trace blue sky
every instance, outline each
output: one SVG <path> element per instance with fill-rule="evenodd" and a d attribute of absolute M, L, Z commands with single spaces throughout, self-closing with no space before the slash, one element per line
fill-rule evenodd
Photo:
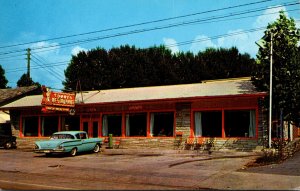
<path fill-rule="evenodd" d="M 179 51 L 191 51 L 195 53 L 202 51 L 209 47 L 223 47 L 227 48 L 235 46 L 243 53 L 247 51 L 254 59 L 258 49 L 255 42 L 263 36 L 263 30 L 257 30 L 278 18 L 278 10 L 286 10 L 288 16 L 300 20 L 300 0 L 242 0 L 137 0 L 26 0 L 0 0 L 0 64 L 5 70 L 5 75 L 9 82 L 7 86 L 16 87 L 16 81 L 27 71 L 26 48 L 32 48 L 31 75 L 33 80 L 54 89 L 61 89 L 65 70 L 72 56 L 77 54 L 81 50 L 85 51 L 98 47 L 102 47 L 108 50 L 112 48 L 127 44 L 142 48 L 164 44 L 175 53 Z M 252 28 L 255 32 L 246 32 Z M 129 28 L 123 26 L 135 25 Z M 297 24 L 299 29 L 299 20 Z M 124 27 L 119 29 L 116 27 Z"/>

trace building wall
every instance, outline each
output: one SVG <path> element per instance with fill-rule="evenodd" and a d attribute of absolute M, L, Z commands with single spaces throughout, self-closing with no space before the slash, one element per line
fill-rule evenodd
<path fill-rule="evenodd" d="M 194 137 L 194 121 L 193 112 L 205 110 L 219 110 L 223 112 L 231 109 L 238 110 L 240 109 L 245 110 L 250 109 L 256 111 L 256 135 L 254 138 L 244 137 L 225 137 L 224 134 L 219 138 L 212 137 L 208 139 L 212 144 L 210 149 L 215 150 L 236 150 L 245 151 L 254 150 L 263 145 L 264 141 L 264 135 L 266 131 L 266 115 L 264 110 L 258 104 L 258 98 L 253 96 L 247 97 L 234 97 L 211 98 L 207 98 L 192 100 L 176 100 L 149 102 L 143 102 L 103 105 L 84 105 L 76 107 L 76 115 L 80 115 L 80 129 L 83 130 L 83 122 L 91 120 L 98 120 L 100 130 L 102 126 L 102 114 L 118 113 L 121 114 L 123 118 L 122 125 L 122 137 L 114 137 L 114 140 L 120 140 L 120 146 L 124 148 L 146 148 L 173 149 L 184 148 L 185 142 L 189 137 Z M 124 118 L 127 113 L 137 113 L 142 112 L 147 113 L 147 131 L 149 130 L 149 117 L 151 112 L 166 112 L 164 111 L 174 112 L 174 129 L 173 136 L 167 137 L 152 137 L 148 132 L 146 137 L 125 137 L 125 125 Z M 15 134 L 20 135 L 18 140 L 22 140 L 22 145 L 26 145 L 26 138 L 31 146 L 29 147 L 33 147 L 33 140 L 41 139 L 45 139 L 45 137 L 41 137 L 39 132 L 38 137 L 22 137 L 20 125 L 24 116 L 40 116 L 44 115 L 51 116 L 65 116 L 68 114 L 57 114 L 59 113 L 48 114 L 42 113 L 40 107 L 33 110 L 31 109 L 19 111 L 11 111 L 12 126 L 15 131 Z M 182 133 L 181 141 L 179 147 L 175 147 L 175 136 L 178 132 Z"/>

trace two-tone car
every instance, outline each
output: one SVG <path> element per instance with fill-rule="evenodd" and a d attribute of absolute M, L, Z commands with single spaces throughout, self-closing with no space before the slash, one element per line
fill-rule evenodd
<path fill-rule="evenodd" d="M 37 153 L 44 153 L 47 155 L 49 155 L 53 153 L 68 153 L 72 156 L 74 156 L 79 152 L 83 152 L 92 151 L 96 153 L 99 152 L 102 144 L 102 139 L 100 138 L 89 138 L 87 133 L 84 131 L 61 131 L 53 134 L 50 138 L 50 140 L 42 141 L 36 141 L 35 144 L 34 152 Z"/>

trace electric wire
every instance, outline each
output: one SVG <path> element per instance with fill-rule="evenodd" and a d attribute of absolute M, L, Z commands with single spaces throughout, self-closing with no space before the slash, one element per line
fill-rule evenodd
<path fill-rule="evenodd" d="M 81 44 L 99 40 L 121 36 L 151 31 L 181 26 L 189 25 L 203 22 L 208 23 L 208 21 L 212 21 L 218 19 L 242 15 L 264 10 L 267 9 L 271 9 L 276 8 L 276 6 L 275 7 L 268 8 L 264 7 L 265 8 L 254 9 L 246 11 L 241 11 L 233 13 L 228 14 L 224 16 L 224 15 L 217 16 L 200 19 L 171 24 L 160 26 L 152 28 L 142 29 L 138 29 L 131 31 L 103 36 L 98 37 L 79 40 L 71 42 L 69 42 L 58 44 L 39 47 L 33 48 L 33 50 L 41 50 L 36 52 L 40 52 L 49 51 L 59 48 L 72 46 L 76 44 Z M 288 6 L 291 6 L 300 4 L 300 2 L 293 2 L 291 3 L 286 3 L 283 5 L 277 6 L 277 7 Z M 14 51 L 10 51 L 8 52 L 0 52 L 0 55 L 14 53 Z M 18 53 L 22 50 L 17 50 Z"/>
<path fill-rule="evenodd" d="M 50 73 L 56 77 L 60 80 L 63 81 L 63 77 L 58 73 L 52 70 L 49 70 L 51 69 L 45 67 L 44 69 L 48 71 Z M 42 62 L 43 64 L 43 61 L 35 56 L 34 55 L 30 55 L 35 59 L 31 59 L 32 61 L 38 65 L 38 66 L 43 67 Z M 35 61 L 36 60 L 38 61 Z"/>
<path fill-rule="evenodd" d="M 42 40 L 43 41 L 34 41 L 16 44 L 3 46 L 0 46 L 0 49 L 5 48 L 18 46 L 31 44 L 40 42 L 47 41 L 58 40 L 66 38 L 81 36 L 86 35 L 97 33 L 110 31 L 115 30 L 127 28 L 140 26 L 143 25 L 151 24 L 160 22 L 173 20 L 183 18 L 199 15 L 204 14 L 231 9 L 258 4 L 264 3 L 266 2 L 275 1 L 273 0 L 261 0 L 263 1 L 258 1 L 249 3 L 232 6 L 226 7 L 225 8 L 213 9 L 211 10 L 194 13 L 178 16 L 155 20 L 149 21 L 133 24 L 122 26 L 105 29 L 88 32 L 84 33 L 69 35 L 60 37 L 56 37 Z"/>
<path fill-rule="evenodd" d="M 44 67 L 44 63 L 47 63 L 41 59 L 36 57 L 33 55 L 33 57 L 39 61 L 42 65 L 38 65 L 43 68 L 50 73 L 54 75 L 56 76 L 54 77 L 56 77 L 62 81 L 64 80 L 61 80 L 65 78 L 58 72 L 53 70 L 53 67 Z"/>
<path fill-rule="evenodd" d="M 50 46 L 46 47 L 41 47 L 38 49 L 45 49 L 43 50 L 38 50 L 36 49 L 35 51 L 40 53 L 41 52 L 52 51 L 57 49 L 57 47 L 62 48 L 70 47 L 70 46 L 88 43 L 92 41 L 94 41 L 106 39 L 111 38 L 133 34 L 145 32 L 162 29 L 174 27 L 186 25 L 205 24 L 215 22 L 229 21 L 236 20 L 240 20 L 241 18 L 234 18 L 230 19 L 226 19 L 213 21 L 207 21 L 207 19 L 202 19 L 200 24 L 199 21 L 195 21 L 187 23 L 175 24 L 174 24 L 171 26 L 162 26 L 153 28 L 137 30 L 132 31 L 123 33 L 119 33 L 105 36 L 93 38 L 94 39 L 89 39 L 77 41 L 75 42 L 63 43 L 59 45 Z M 250 15 L 252 16 L 247 16 L 241 17 L 244 18 L 248 18 L 257 16 L 259 15 Z M 265 14 L 263 15 L 278 14 L 278 12 L 275 12 L 271 13 Z M 300 10 L 300 9 L 294 9 L 290 11 L 296 11 Z M 299 4 L 300 4 L 300 3 L 296 3 Z"/>

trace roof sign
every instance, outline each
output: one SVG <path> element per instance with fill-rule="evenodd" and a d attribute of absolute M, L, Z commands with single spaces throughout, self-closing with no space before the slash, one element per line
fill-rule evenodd
<path fill-rule="evenodd" d="M 48 88 L 44 86 L 42 86 L 43 96 L 41 103 L 42 107 L 43 105 L 42 111 L 44 112 L 51 111 L 55 111 L 70 112 L 71 109 L 75 107 L 75 93 L 69 93 L 53 92 Z"/>

